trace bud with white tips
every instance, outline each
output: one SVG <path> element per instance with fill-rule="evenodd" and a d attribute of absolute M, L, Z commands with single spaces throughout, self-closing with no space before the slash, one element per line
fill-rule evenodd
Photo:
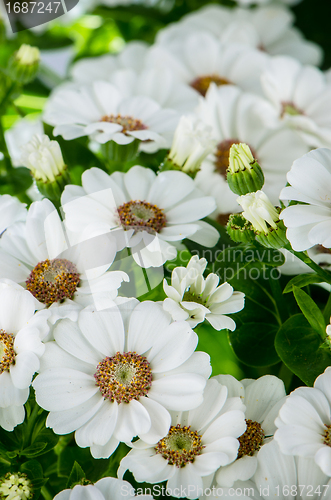
<path fill-rule="evenodd" d="M 30 500 L 33 496 L 33 491 L 31 482 L 26 474 L 19 473 L 7 473 L 4 477 L 0 479 L 0 498 L 10 500 Z"/>
<path fill-rule="evenodd" d="M 195 175 L 200 168 L 201 164 L 208 154 L 212 153 L 216 145 L 216 141 L 212 136 L 212 129 L 194 117 L 189 117 L 183 116 L 180 120 L 175 133 L 171 149 L 161 169 L 162 170 L 168 170 L 172 169 L 181 170 L 190 175 Z"/>
<path fill-rule="evenodd" d="M 51 141 L 47 135 L 42 135 L 36 134 L 26 145 L 22 146 L 21 164 L 30 169 L 39 189 L 41 193 L 52 200 L 56 200 L 60 198 L 62 192 L 66 184 L 70 182 L 68 171 L 63 159 L 60 147 L 57 141 Z"/>
<path fill-rule="evenodd" d="M 18 51 L 14 54 L 9 63 L 9 74 L 11 78 L 19 83 L 24 84 L 28 83 L 34 79 L 37 73 L 39 67 L 40 57 L 40 52 L 38 48 L 26 44 L 22 44 Z"/>
<path fill-rule="evenodd" d="M 256 239 L 263 245 L 270 248 L 283 248 L 287 243 L 285 235 L 286 230 L 283 222 L 279 220 L 279 211 L 270 201 L 267 196 L 263 191 L 259 190 L 259 191 L 243 195 L 237 198 L 237 201 L 243 208 L 242 216 L 251 223 L 256 235 Z"/>
<path fill-rule="evenodd" d="M 238 144 L 232 144 L 229 155 L 229 167 L 227 171 L 227 181 L 231 190 L 236 194 L 243 195 L 260 190 L 263 186 L 264 182 L 264 176 L 260 166 L 254 157 L 248 145 L 243 143 Z"/>

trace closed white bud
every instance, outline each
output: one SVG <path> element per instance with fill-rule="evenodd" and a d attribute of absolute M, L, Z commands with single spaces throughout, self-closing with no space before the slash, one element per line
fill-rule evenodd
<path fill-rule="evenodd" d="M 37 134 L 32 139 L 32 140 L 22 147 L 21 164 L 30 169 L 35 179 L 45 182 L 54 182 L 56 176 L 60 175 L 65 170 L 65 166 L 60 147 L 57 141 L 51 141 L 47 135 L 41 135 Z"/>
<path fill-rule="evenodd" d="M 216 145 L 216 141 L 212 136 L 212 129 L 194 117 L 187 117 L 183 116 L 180 120 L 175 133 L 173 143 L 168 158 L 178 167 L 183 171 L 187 173 L 193 173 L 199 170 L 202 162 L 208 154 L 212 153 Z"/>
<path fill-rule="evenodd" d="M 277 225 L 276 222 L 279 221 L 279 213 L 263 191 L 260 190 L 255 192 L 243 195 L 237 198 L 237 202 L 242 206 L 243 210 L 242 214 L 252 225 L 255 230 L 267 234 L 270 230 L 267 225 L 273 229 L 277 229 Z"/>
<path fill-rule="evenodd" d="M 22 44 L 18 51 L 16 53 L 16 59 L 20 65 L 29 66 L 29 65 L 33 65 L 40 62 L 40 52 L 38 48 L 26 44 Z"/>

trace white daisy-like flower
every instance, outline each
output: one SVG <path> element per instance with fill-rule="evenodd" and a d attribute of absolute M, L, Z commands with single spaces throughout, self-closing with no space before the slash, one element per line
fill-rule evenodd
<path fill-rule="evenodd" d="M 50 313 L 46 311 L 34 312 L 39 308 L 39 304 L 29 292 L 11 282 L 1 280 L 0 285 L 0 426 L 11 432 L 15 426 L 23 422 L 25 415 L 24 404 L 27 400 L 29 395 L 29 389 L 34 373 L 39 370 L 40 364 L 39 360 L 44 352 L 45 347 L 42 341 L 50 331 L 47 322 Z"/>
<path fill-rule="evenodd" d="M 189 34 L 204 31 L 212 34 L 223 42 L 241 43 L 259 49 L 272 55 L 288 55 L 295 58 L 304 64 L 313 64 L 318 65 L 322 62 L 323 52 L 320 46 L 315 43 L 306 40 L 298 29 L 293 27 L 294 19 L 294 14 L 285 6 L 273 4 L 254 9 L 240 8 L 230 8 L 219 5 L 207 5 L 198 10 L 183 17 L 179 22 L 169 25 L 158 32 L 156 39 L 158 45 L 169 46 L 176 41 L 177 42 Z"/>
<path fill-rule="evenodd" d="M 122 315 L 117 305 L 103 311 L 97 311 L 91 306 L 80 312 L 77 323 L 68 319 L 60 320 L 54 328 L 55 341 L 47 343 L 39 375 L 33 382 L 38 404 L 50 412 L 46 424 L 58 434 L 66 434 L 74 431 L 77 444 L 82 447 L 90 446 L 92 455 L 96 458 L 107 458 L 114 452 L 120 441 L 129 441 L 137 435 L 149 442 L 156 442 L 165 435 L 170 425 L 170 410 L 182 411 L 197 407 L 201 403 L 204 386 L 211 370 L 209 356 L 202 352 L 194 352 L 198 342 L 197 336 L 184 321 L 171 323 L 171 319 L 158 304 L 151 302 L 140 303 L 133 299 L 122 306 Z"/>
<path fill-rule="evenodd" d="M 205 96 L 210 84 L 214 83 L 219 86 L 230 84 L 237 85 L 244 90 L 261 94 L 260 76 L 266 65 L 268 56 L 264 53 L 242 44 L 221 42 L 213 35 L 202 31 L 183 36 L 177 41 L 171 42 L 165 46 L 155 45 L 150 51 L 146 62 L 156 68 L 164 65 L 171 70 L 178 80 L 185 83 L 200 95 Z"/>
<path fill-rule="evenodd" d="M 324 148 L 319 148 L 308 153 L 295 161 L 287 175 L 287 179 L 291 186 L 285 187 L 281 192 L 279 197 L 283 200 L 291 200 L 301 202 L 297 205 L 294 205 L 286 208 L 281 212 L 280 217 L 284 222 L 287 229 L 286 235 L 292 246 L 295 251 L 304 251 L 316 245 L 322 245 L 326 248 L 331 248 L 331 239 L 330 235 L 331 223 L 331 198 L 330 194 L 331 184 L 331 150 Z"/>
<path fill-rule="evenodd" d="M 54 126 L 54 135 L 62 135 L 64 139 L 69 140 L 84 136 L 88 136 L 92 139 L 102 144 L 111 141 L 121 145 L 129 144 L 136 140 L 140 141 L 140 149 L 147 152 L 155 152 L 159 149 L 170 147 L 174 131 L 180 117 L 174 110 L 164 109 L 155 101 L 143 96 L 135 96 L 128 98 L 122 95 L 121 91 L 109 82 L 103 81 L 96 81 L 92 84 L 83 86 L 66 86 L 56 89 L 49 99 L 45 109 L 44 120 Z"/>
<path fill-rule="evenodd" d="M 236 143 L 247 143 L 262 169 L 265 177 L 264 190 L 273 203 L 277 204 L 280 190 L 286 185 L 286 173 L 295 159 L 307 152 L 308 148 L 303 140 L 295 131 L 284 128 L 276 130 L 267 129 L 264 122 L 264 116 L 270 112 L 270 104 L 264 99 L 249 93 L 244 93 L 234 86 L 227 85 L 218 88 L 212 85 L 207 94 L 205 99 L 201 101 L 195 112 L 196 116 L 212 127 L 218 145 L 213 154 L 204 161 L 195 179 L 198 186 L 203 192 L 215 197 L 218 213 L 227 214 L 238 211 L 237 196 L 229 188 L 226 181 L 226 171 L 229 165 L 229 152 L 232 145 Z"/>
<path fill-rule="evenodd" d="M 26 474 L 19 473 L 12 473 L 8 472 L 4 477 L 0 479 L 0 494 L 2 499 L 11 500 L 30 500 L 33 496 L 33 486 L 30 481 Z"/>
<path fill-rule="evenodd" d="M 121 248 L 125 246 L 129 247 L 136 262 L 143 267 L 159 267 L 167 260 L 173 259 L 177 252 L 174 244 L 186 238 L 211 247 L 215 246 L 220 234 L 210 225 L 200 220 L 215 210 L 215 200 L 211 197 L 203 196 L 189 176 L 180 171 L 165 171 L 156 175 L 152 170 L 139 166 L 134 166 L 126 173 L 116 172 L 110 175 L 99 169 L 93 168 L 84 172 L 82 176 L 82 187 L 67 185 L 61 199 L 66 218 L 66 224 L 70 231 L 75 232 L 81 240 L 94 236 L 111 232 L 124 242 Z"/>
<path fill-rule="evenodd" d="M 145 60 L 150 48 L 144 41 L 131 41 L 126 44 L 121 52 L 115 55 L 111 54 L 107 54 L 97 57 L 85 58 L 81 59 L 73 64 L 70 72 L 71 76 L 75 82 L 83 84 L 89 84 L 96 80 L 108 80 L 110 75 L 118 70 L 125 69 L 131 69 L 137 73 L 141 72 L 145 67 Z"/>
<path fill-rule="evenodd" d="M 219 382 L 227 387 L 229 397 L 240 397 L 246 408 L 245 414 L 247 427 L 246 431 L 239 437 L 240 445 L 236 459 L 233 463 L 225 467 L 220 468 L 216 475 L 217 482 L 220 486 L 231 487 L 236 480 L 249 480 L 255 473 L 259 455 L 267 442 L 268 443 L 276 430 L 274 422 L 280 408 L 284 402 L 286 394 L 283 381 L 274 376 L 270 375 L 266 375 L 256 380 L 249 379 L 245 379 L 240 382 L 230 375 L 219 375 L 215 377 Z"/>
<path fill-rule="evenodd" d="M 22 203 L 15 197 L 6 194 L 4 195 L 0 195 L 0 237 L 9 226 L 18 221 L 22 221 L 26 219 L 27 212 L 25 204 Z"/>
<path fill-rule="evenodd" d="M 246 429 L 243 412 L 244 408 L 240 398 L 227 398 L 228 389 L 214 378 L 208 381 L 204 393 L 204 399 L 199 407 L 188 412 L 172 413 L 171 426 L 163 438 L 150 445 L 142 440 L 130 444 L 133 448 L 126 457 L 122 459 L 118 473 L 119 477 L 128 469 L 132 472 L 137 482 L 157 483 L 167 480 L 167 488 L 174 497 L 182 497 L 181 491 L 185 491 L 185 496 L 190 499 L 196 499 L 204 489 L 209 487 L 218 468 L 234 461 L 237 455 L 239 445 L 238 438 Z"/>
<path fill-rule="evenodd" d="M 275 439 L 278 443 L 282 452 L 288 455 L 294 455 L 309 458 L 313 458 L 324 474 L 331 477 L 331 395 L 330 391 L 331 383 L 331 367 L 329 367 L 316 379 L 313 387 L 300 387 L 291 393 L 280 410 L 275 422 L 278 429 L 275 434 Z"/>
<path fill-rule="evenodd" d="M 57 494 L 54 498 L 54 500 L 82 500 L 86 498 L 90 500 L 131 500 L 136 497 L 134 489 L 130 483 L 113 477 L 105 477 L 93 484 L 76 485 L 71 489 L 66 489 Z M 153 500 L 152 495 L 139 495 L 139 500 Z"/>
<path fill-rule="evenodd" d="M 302 65 L 299 61 L 289 57 L 281 56 L 271 59 L 261 77 L 262 87 L 266 96 L 271 102 L 275 111 L 276 119 L 283 121 L 290 126 L 300 131 L 307 142 L 309 146 L 329 146 L 331 142 L 331 87 L 322 71 L 315 67 Z"/>
<path fill-rule="evenodd" d="M 115 298 L 121 282 L 128 279 L 125 273 L 118 271 L 107 271 L 116 254 L 116 243 L 109 238 L 97 238 L 84 244 L 69 248 L 67 242 L 62 222 L 53 204 L 48 199 L 32 203 L 28 212 L 26 222 L 20 222 L 13 225 L 4 233 L 0 241 L 0 278 L 7 278 L 23 286 L 41 303 L 45 306 L 52 306 L 53 314 L 58 315 L 65 311 L 64 307 L 72 312 L 94 302 L 101 308 L 107 306 L 107 301 Z"/>
<path fill-rule="evenodd" d="M 234 292 L 233 287 L 227 283 L 219 284 L 219 276 L 213 273 L 209 274 L 206 279 L 202 276 L 207 264 L 206 258 L 199 259 L 198 256 L 193 256 L 190 260 L 186 268 L 182 267 L 177 267 L 173 270 L 171 278 L 171 285 L 164 279 L 163 287 L 167 297 L 163 302 L 163 309 L 170 313 L 174 321 L 182 320 L 187 321 L 192 328 L 206 319 L 217 331 L 226 328 L 232 331 L 236 328 L 235 322 L 225 314 L 231 314 L 240 311 L 244 306 L 244 294 L 241 292 Z"/>

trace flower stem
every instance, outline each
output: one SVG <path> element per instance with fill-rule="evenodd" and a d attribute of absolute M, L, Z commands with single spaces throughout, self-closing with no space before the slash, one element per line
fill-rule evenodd
<path fill-rule="evenodd" d="M 285 248 L 316 272 L 324 281 L 330 284 L 331 284 L 331 273 L 328 271 L 323 270 L 323 269 L 310 258 L 306 252 L 297 252 L 292 249 L 288 244 Z"/>

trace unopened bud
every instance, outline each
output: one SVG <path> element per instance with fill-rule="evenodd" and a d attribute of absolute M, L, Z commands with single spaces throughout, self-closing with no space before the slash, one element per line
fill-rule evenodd
<path fill-rule="evenodd" d="M 251 223 L 247 220 L 240 214 L 231 214 L 226 228 L 227 232 L 233 241 L 239 243 L 248 243 L 255 239 L 255 234 L 252 228 Z"/>
<path fill-rule="evenodd" d="M 8 70 L 9 68 L 9 74 L 11 78 L 19 83 L 24 84 L 31 82 L 35 77 L 37 73 L 39 67 L 40 57 L 40 52 L 38 48 L 23 44 L 10 60 Z"/>
<path fill-rule="evenodd" d="M 227 170 L 227 181 L 231 190 L 236 194 L 243 195 L 260 190 L 263 186 L 264 182 L 264 176 L 261 168 L 257 161 L 254 158 L 248 145 L 243 143 L 238 144 L 232 144 L 229 155 L 229 167 Z"/>

